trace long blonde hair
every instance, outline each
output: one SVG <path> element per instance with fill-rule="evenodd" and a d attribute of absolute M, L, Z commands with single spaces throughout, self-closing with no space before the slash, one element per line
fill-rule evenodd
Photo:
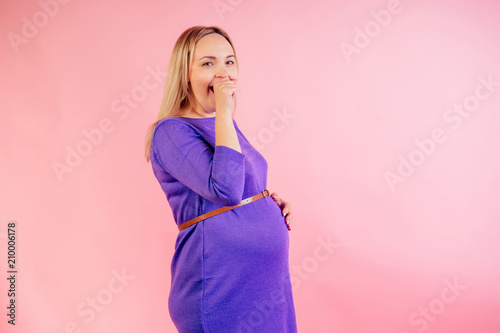
<path fill-rule="evenodd" d="M 212 33 L 217 33 L 224 37 L 230 44 L 234 53 L 236 65 L 238 69 L 238 60 L 234 46 L 228 34 L 222 29 L 216 26 L 194 26 L 184 31 L 178 39 L 173 49 L 170 60 L 163 97 L 160 108 L 159 114 L 156 121 L 148 128 L 145 140 L 145 154 L 147 162 L 150 162 L 150 158 L 152 139 L 155 128 L 159 121 L 170 116 L 177 116 L 182 108 L 195 105 L 196 99 L 190 86 L 188 83 L 190 70 L 193 60 L 194 49 L 197 42 L 203 37 Z"/>

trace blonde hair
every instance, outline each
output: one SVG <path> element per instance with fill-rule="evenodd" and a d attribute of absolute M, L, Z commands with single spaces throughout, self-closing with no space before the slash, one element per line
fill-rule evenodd
<path fill-rule="evenodd" d="M 196 99 L 188 83 L 190 70 L 193 62 L 193 54 L 196 43 L 203 37 L 209 34 L 216 33 L 226 38 L 233 50 L 238 69 L 238 60 L 234 46 L 228 34 L 222 29 L 216 26 L 194 26 L 184 31 L 178 39 L 173 49 L 170 59 L 163 97 L 160 108 L 159 114 L 156 121 L 148 128 L 145 140 L 145 154 L 147 162 L 150 162 L 151 145 L 154 131 L 159 121 L 170 116 L 177 116 L 182 108 L 192 106 L 196 104 Z"/>

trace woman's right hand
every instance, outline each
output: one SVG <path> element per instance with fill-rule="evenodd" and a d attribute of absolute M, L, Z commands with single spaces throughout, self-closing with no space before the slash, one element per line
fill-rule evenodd
<path fill-rule="evenodd" d="M 213 89 L 214 89 L 215 99 L 216 113 L 227 113 L 232 115 L 234 110 L 235 105 L 236 83 L 237 80 L 227 77 L 214 84 Z"/>

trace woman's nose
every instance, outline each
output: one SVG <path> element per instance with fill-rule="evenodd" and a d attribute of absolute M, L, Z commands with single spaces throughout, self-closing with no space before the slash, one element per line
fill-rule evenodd
<path fill-rule="evenodd" d="M 216 73 L 216 76 L 221 78 L 225 78 L 229 76 L 228 72 L 223 68 L 219 67 Z"/>

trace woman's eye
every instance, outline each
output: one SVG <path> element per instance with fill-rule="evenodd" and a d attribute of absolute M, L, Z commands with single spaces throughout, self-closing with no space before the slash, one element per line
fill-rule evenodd
<path fill-rule="evenodd" d="M 211 62 L 206 62 L 202 64 L 202 66 L 206 66 L 213 65 L 213 63 Z M 234 65 L 234 61 L 230 60 L 232 61 L 227 61 L 226 64 L 230 65 Z"/>

